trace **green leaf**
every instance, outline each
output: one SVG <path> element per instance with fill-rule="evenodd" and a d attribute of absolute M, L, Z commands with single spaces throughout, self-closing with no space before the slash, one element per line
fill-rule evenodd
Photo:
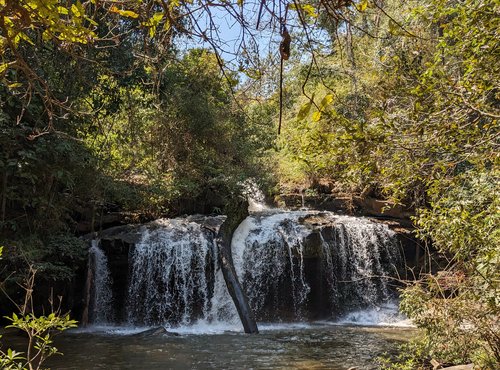
<path fill-rule="evenodd" d="M 327 94 L 322 100 L 320 104 L 320 110 L 324 110 L 324 108 L 325 108 L 332 103 L 334 98 L 333 94 Z"/>
<path fill-rule="evenodd" d="M 396 35 L 399 31 L 399 27 L 396 22 L 391 19 L 389 21 L 389 32 L 394 35 Z"/>
<path fill-rule="evenodd" d="M 306 118 L 308 115 L 310 111 L 312 105 L 312 101 L 310 101 L 301 106 L 297 116 L 298 120 L 302 120 Z"/>

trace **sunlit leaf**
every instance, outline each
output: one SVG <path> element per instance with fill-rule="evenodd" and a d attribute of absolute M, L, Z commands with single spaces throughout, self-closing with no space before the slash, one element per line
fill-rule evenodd
<path fill-rule="evenodd" d="M 33 41 L 24 33 L 22 32 L 20 32 L 19 35 L 20 38 L 25 41 L 31 45 L 34 45 Z"/>
<path fill-rule="evenodd" d="M 135 13 L 134 11 L 128 10 L 124 10 L 120 9 L 115 6 L 114 6 L 110 8 L 110 11 L 118 14 L 122 16 L 130 18 L 134 18 L 134 19 L 139 17 L 139 14 Z"/>
<path fill-rule="evenodd" d="M 79 9 L 76 4 L 72 4 L 71 9 L 72 14 L 76 16 L 76 17 L 80 17 L 83 15 L 80 13 L 80 9 Z"/>
<path fill-rule="evenodd" d="M 68 9 L 62 6 L 58 6 L 57 9 L 59 14 L 61 14 L 65 15 L 69 14 L 69 13 Z"/>
<path fill-rule="evenodd" d="M 8 68 L 9 67 L 9 63 L 2 63 L 4 64 L 0 64 L 0 74 L 5 72 Z"/>
<path fill-rule="evenodd" d="M 313 5 L 307 4 L 298 4 L 298 6 L 294 3 L 289 5 L 289 9 L 296 10 L 296 11 L 299 9 L 304 12 L 307 16 L 314 18 L 317 18 L 318 16 L 317 12 L 316 14 L 316 10 Z"/>
<path fill-rule="evenodd" d="M 367 9 L 369 1 L 367 0 L 361 0 L 356 6 L 356 7 L 360 12 L 364 12 Z"/>
<path fill-rule="evenodd" d="M 327 94 L 322 100 L 320 104 L 320 110 L 322 110 L 332 103 L 334 98 L 332 94 Z"/>
<path fill-rule="evenodd" d="M 10 89 L 14 89 L 22 86 L 22 83 L 16 82 L 18 83 L 13 83 L 8 85 L 9 90 Z"/>
<path fill-rule="evenodd" d="M 310 101 L 301 106 L 301 107 L 298 113 L 297 117 L 300 121 L 301 120 L 305 119 L 308 115 L 310 111 L 312 104 L 312 102 Z"/>

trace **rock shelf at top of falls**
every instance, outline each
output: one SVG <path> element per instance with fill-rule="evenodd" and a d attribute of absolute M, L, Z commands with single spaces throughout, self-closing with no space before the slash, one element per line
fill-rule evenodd
<path fill-rule="evenodd" d="M 275 322 L 292 322 L 315 319 L 332 319 L 353 310 L 381 305 L 393 298 L 393 292 L 387 277 L 394 276 L 402 261 L 397 235 L 386 225 L 363 218 L 336 215 L 332 212 L 265 210 L 250 215 L 240 224 L 233 235 L 232 252 L 236 271 L 258 321 Z M 107 267 L 96 263 L 93 275 L 108 274 L 110 287 L 106 288 L 94 286 L 94 290 L 101 289 L 94 297 L 102 297 L 102 291 L 108 291 L 111 297 L 101 298 L 110 308 L 103 308 L 98 301 L 89 310 L 102 309 L 116 323 L 138 325 L 189 325 L 200 321 L 212 323 L 238 323 L 237 314 L 222 277 L 217 256 L 216 233 L 225 216 L 191 216 L 185 218 L 165 219 L 138 226 L 116 228 L 100 233 L 100 248 L 107 259 Z"/>

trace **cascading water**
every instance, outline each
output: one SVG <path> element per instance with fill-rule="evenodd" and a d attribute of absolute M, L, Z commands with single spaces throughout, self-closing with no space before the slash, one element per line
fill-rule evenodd
<path fill-rule="evenodd" d="M 333 216 L 333 228 L 323 228 L 320 232 L 323 254 L 329 257 L 325 259 L 326 268 L 330 291 L 330 301 L 332 306 L 337 307 L 341 306 L 345 309 L 372 306 L 390 299 L 390 295 L 387 278 L 394 275 L 400 262 L 400 255 L 394 232 L 385 225 L 372 222 L 365 219 L 343 216 Z"/>
<path fill-rule="evenodd" d="M 254 215 L 246 218 L 235 231 L 232 242 L 232 251 L 235 268 L 248 296 L 250 305 L 261 319 L 275 319 L 282 307 L 292 307 L 295 316 L 300 318 L 300 309 L 305 300 L 310 289 L 309 285 L 304 281 L 304 273 L 303 254 L 304 248 L 303 241 L 307 231 L 305 227 L 297 223 L 296 216 L 302 213 L 292 212 Z M 268 312 L 263 312 L 266 307 Z"/>
<path fill-rule="evenodd" d="M 160 220 L 156 222 L 153 229 L 148 229 L 143 232 L 140 242 L 136 244 L 129 257 L 131 268 L 126 306 L 128 322 L 134 324 L 156 325 L 161 324 L 189 324 L 198 319 L 205 319 L 209 316 L 214 288 L 214 278 L 216 269 L 217 253 L 214 231 L 206 228 L 199 223 L 180 218 L 168 220 Z"/>
<path fill-rule="evenodd" d="M 92 271 L 93 279 L 93 287 L 91 291 L 91 297 L 90 301 L 91 307 L 91 314 L 90 321 L 95 324 L 103 324 L 113 321 L 113 310 L 112 306 L 113 300 L 111 287 L 112 283 L 110 272 L 108 268 L 108 261 L 106 256 L 99 246 L 99 240 L 92 240 L 90 249 L 89 250 L 89 270 Z"/>
<path fill-rule="evenodd" d="M 394 233 L 385 225 L 360 218 L 335 215 L 331 212 L 267 210 L 251 214 L 240 224 L 233 235 L 232 252 L 236 271 L 258 320 L 263 321 L 298 321 L 306 319 L 333 318 L 347 312 L 362 308 L 373 308 L 389 299 L 390 293 L 386 277 L 392 275 L 399 262 L 399 250 Z M 142 228 L 140 240 L 129 251 L 129 268 L 127 281 L 125 307 L 125 321 L 134 325 L 166 325 L 170 327 L 201 323 L 238 325 L 239 319 L 218 265 L 216 232 L 224 218 L 220 216 L 158 220 Z M 105 321 L 107 316 L 96 311 L 93 316 Z M 106 270 L 96 268 L 96 274 Z"/>
<path fill-rule="evenodd" d="M 300 319 L 309 311 L 316 309 L 319 315 L 333 316 L 352 308 L 367 307 L 389 300 L 390 296 L 386 277 L 393 275 L 399 262 L 399 250 L 394 233 L 385 225 L 372 222 L 366 219 L 335 215 L 329 212 L 295 211 L 289 212 L 265 213 L 251 215 L 239 226 L 234 235 L 232 244 L 235 267 L 248 295 L 251 306 L 260 320 Z M 311 292 L 318 297 L 320 307 L 315 308 Z"/>

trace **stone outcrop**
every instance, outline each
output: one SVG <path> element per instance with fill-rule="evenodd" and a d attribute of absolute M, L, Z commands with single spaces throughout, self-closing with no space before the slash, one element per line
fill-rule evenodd
<path fill-rule="evenodd" d="M 302 193 L 290 193 L 288 194 L 282 194 L 277 197 L 276 203 L 284 208 L 295 209 L 307 208 L 334 212 L 339 214 L 343 214 L 357 216 L 368 216 L 383 219 L 393 219 L 398 220 L 399 224 L 406 227 L 413 226 L 409 218 L 415 214 L 412 209 L 384 200 L 378 199 L 368 196 L 342 196 L 330 194 L 309 195 Z"/>

